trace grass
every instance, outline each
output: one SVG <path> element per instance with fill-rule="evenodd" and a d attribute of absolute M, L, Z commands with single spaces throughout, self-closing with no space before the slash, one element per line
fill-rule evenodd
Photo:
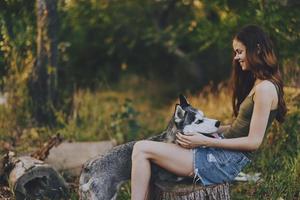
<path fill-rule="evenodd" d="M 13 121 L 16 117 L 9 113 L 5 106 L 0 105 L 0 142 L 3 153 L 3 144 L 12 148 L 18 152 L 26 152 L 34 150 L 32 147 L 40 147 L 47 138 L 57 132 L 59 132 L 68 140 L 85 141 L 114 140 L 119 144 L 133 140 L 142 139 L 160 133 L 166 126 L 174 111 L 174 106 L 177 102 L 177 98 L 170 98 L 162 104 L 160 100 L 159 91 L 147 91 L 154 86 L 150 84 L 142 84 L 136 80 L 131 84 L 139 86 L 133 87 L 125 87 L 101 89 L 97 91 L 79 90 L 73 96 L 73 108 L 72 113 L 67 117 L 65 113 L 57 112 L 57 118 L 59 122 L 59 126 L 53 129 L 45 127 L 39 128 L 25 125 L 14 127 L 16 123 L 5 120 L 9 119 Z M 285 90 L 287 103 L 289 110 L 286 121 L 282 126 L 275 122 L 266 135 L 263 144 L 255 156 L 253 161 L 245 170 L 245 172 L 262 172 L 262 180 L 255 183 L 232 183 L 231 192 L 232 199 L 300 199 L 300 187 L 299 183 L 300 173 L 300 93 L 299 89 L 286 87 Z M 231 110 L 231 102 L 229 89 L 221 84 L 217 90 L 210 86 L 206 87 L 197 94 L 191 95 L 187 94 L 188 101 L 194 106 L 201 109 L 209 117 L 221 120 L 223 124 L 231 123 L 232 119 Z M 126 200 L 130 199 L 130 184 L 128 183 L 122 186 L 118 199 Z M 11 137 L 19 134 L 19 140 L 13 145 Z M 78 199 L 76 193 L 72 193 L 72 199 Z M 24 113 L 19 116 L 28 116 Z M 129 90 L 126 88 L 133 88 Z"/>

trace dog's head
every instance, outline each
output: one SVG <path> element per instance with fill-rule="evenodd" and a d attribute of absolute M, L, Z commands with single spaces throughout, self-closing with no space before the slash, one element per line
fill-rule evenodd
<path fill-rule="evenodd" d="M 217 130 L 220 125 L 220 121 L 212 119 L 205 117 L 204 113 L 201 111 L 194 108 L 188 103 L 186 99 L 183 95 L 179 95 L 180 104 L 176 104 L 174 116 L 174 119 L 176 127 L 184 134 L 188 135 L 189 133 L 193 133 L 197 132 L 198 133 L 207 134 L 216 133 Z"/>

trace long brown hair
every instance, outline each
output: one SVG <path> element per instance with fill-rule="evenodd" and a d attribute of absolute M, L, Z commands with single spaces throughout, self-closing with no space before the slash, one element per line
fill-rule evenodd
<path fill-rule="evenodd" d="M 253 87 L 256 79 L 264 80 L 268 80 L 272 82 L 277 87 L 278 91 L 278 111 L 276 116 L 277 122 L 283 122 L 285 115 L 287 111 L 286 105 L 284 99 L 283 83 L 279 69 L 277 58 L 274 51 L 274 47 L 272 42 L 268 35 L 259 27 L 256 25 L 248 25 L 244 27 L 235 35 L 234 39 L 242 43 L 246 48 L 246 57 L 250 70 L 243 71 L 238 61 L 233 59 L 232 63 L 233 67 L 232 76 L 232 84 L 233 90 L 232 103 L 234 115 L 237 116 L 240 106 L 240 105 L 249 93 Z"/>

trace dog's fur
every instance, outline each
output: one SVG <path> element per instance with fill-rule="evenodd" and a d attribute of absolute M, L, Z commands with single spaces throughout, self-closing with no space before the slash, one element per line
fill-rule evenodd
<path fill-rule="evenodd" d="M 117 192 L 122 183 L 130 179 L 131 173 L 131 156 L 134 145 L 136 141 L 132 141 L 115 147 L 110 151 L 104 155 L 95 158 L 90 160 L 84 164 L 79 181 L 79 193 L 81 199 L 96 200 L 116 200 Z M 174 114 L 165 131 L 164 131 L 159 135 L 148 138 L 150 140 L 164 142 L 170 142 L 175 143 L 176 139 L 176 133 L 179 131 L 184 134 L 188 134 L 191 132 L 196 132 L 208 135 L 216 132 L 220 123 L 219 121 L 207 118 L 203 114 L 203 112 L 194 108 L 189 104 L 184 96 L 180 95 L 179 98 L 181 103 L 176 105 Z M 170 179 L 176 180 L 176 176 L 153 164 L 152 167 L 152 178 L 161 180 Z"/>

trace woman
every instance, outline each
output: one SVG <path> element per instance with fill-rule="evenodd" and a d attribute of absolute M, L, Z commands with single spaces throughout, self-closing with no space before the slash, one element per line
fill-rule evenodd
<path fill-rule="evenodd" d="M 147 198 L 147 195 L 151 172 L 150 165 L 150 161 L 180 176 L 192 176 L 197 178 L 203 185 L 207 185 L 232 181 L 247 163 L 251 160 L 252 152 L 258 149 L 262 142 L 267 129 L 275 117 L 279 122 L 283 122 L 286 112 L 286 108 L 283 96 L 283 85 L 278 66 L 277 59 L 275 55 L 273 45 L 269 37 L 257 25 L 248 25 L 240 30 L 234 38 L 232 43 L 234 52 L 233 61 L 233 71 L 232 75 L 233 85 L 233 92 L 232 103 L 234 114 L 236 118 L 234 122 L 231 126 L 220 126 L 218 133 L 223 133 L 225 139 L 214 139 L 200 134 L 184 135 L 177 133 L 177 142 L 181 145 L 163 143 L 151 141 L 140 141 L 135 144 L 132 156 L 132 200 L 143 200 Z"/>

